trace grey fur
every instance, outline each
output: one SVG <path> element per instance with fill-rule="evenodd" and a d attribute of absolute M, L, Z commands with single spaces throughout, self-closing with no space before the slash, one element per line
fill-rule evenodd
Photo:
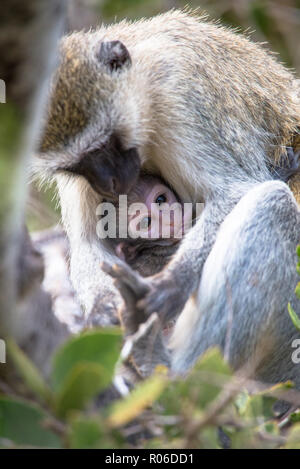
<path fill-rule="evenodd" d="M 300 224 L 300 214 L 295 200 L 287 185 L 277 180 L 254 184 L 237 203 L 215 231 L 210 231 L 209 242 L 202 244 L 203 250 L 192 249 L 197 242 L 195 232 L 199 234 L 198 242 L 203 243 L 204 221 L 210 218 L 210 207 L 206 209 L 190 241 L 191 251 L 185 250 L 184 269 L 179 272 L 187 283 L 197 277 L 195 300 L 183 310 L 176 324 L 170 346 L 169 355 L 164 343 L 158 336 L 160 332 L 154 330 L 152 335 L 148 333 L 147 343 L 137 347 L 132 356 L 142 375 L 150 374 L 161 356 L 161 362 L 168 363 L 174 372 L 185 373 L 202 353 L 212 346 L 219 346 L 234 369 L 247 368 L 247 374 L 268 383 L 291 380 L 300 388 L 300 366 L 292 361 L 292 342 L 299 336 L 288 314 L 287 305 L 290 301 L 296 312 L 300 314 L 300 302 L 295 298 L 294 290 L 298 280 L 296 269 L 296 247 L 299 242 Z M 123 312 L 125 325 L 131 333 L 146 316 L 148 312 L 139 308 L 140 300 L 151 293 L 152 282 L 141 278 L 127 267 L 120 266 L 110 270 L 126 301 L 127 311 Z M 157 299 L 160 303 L 171 291 L 163 287 Z M 155 347 L 151 347 L 145 370 L 145 351 L 153 341 L 155 337 Z M 204 266 L 200 276 L 195 271 L 199 263 Z M 171 317 L 171 311 L 168 307 L 169 315 L 161 318 L 162 322 Z M 204 262 L 203 252 L 208 252 Z"/>
<path fill-rule="evenodd" d="M 232 289 L 233 312 L 240 320 L 232 328 L 228 356 L 233 366 L 238 367 L 255 347 L 261 330 L 275 328 L 277 341 L 272 351 L 279 363 L 277 370 L 273 358 L 259 375 L 274 382 L 292 374 L 299 384 L 298 371 L 288 362 L 290 339 L 295 332 L 286 311 L 287 299 L 292 300 L 296 279 L 294 256 L 299 233 L 298 210 L 292 195 L 284 184 L 271 182 L 270 159 L 274 161 L 291 141 L 299 123 L 298 83 L 291 74 L 258 45 L 222 27 L 179 11 L 174 12 L 132 24 L 124 22 L 87 33 L 76 33 L 63 40 L 60 66 L 53 81 L 47 124 L 34 170 L 44 177 L 57 177 L 64 223 L 70 240 L 72 281 L 88 318 L 97 301 L 104 310 L 108 295 L 113 295 L 112 306 L 117 309 L 122 305 L 122 300 L 110 277 L 104 276 L 100 268 L 101 261 L 116 262 L 112 247 L 103 243 L 96 236 L 96 207 L 108 190 L 94 185 L 97 193 L 81 175 L 66 174 L 79 164 L 84 155 L 99 151 L 99 169 L 104 172 L 110 163 L 118 165 L 121 159 L 112 154 L 110 158 L 103 149 L 110 148 L 110 139 L 118 139 L 121 157 L 134 149 L 142 168 L 159 175 L 173 188 L 183 202 L 205 202 L 205 208 L 200 218 L 184 239 L 174 257 L 162 272 L 148 279 L 143 279 L 133 272 L 122 273 L 128 293 L 135 297 L 138 284 L 145 286 L 143 297 L 136 298 L 144 318 L 157 311 L 163 322 L 181 313 L 187 301 L 200 285 L 201 294 L 195 314 L 197 327 L 192 330 L 188 327 L 190 317 L 185 308 L 179 320 L 189 350 L 181 347 L 174 352 L 173 369 L 184 371 L 207 346 L 218 342 L 225 350 L 226 308 L 223 275 L 218 269 L 218 259 L 210 274 L 216 279 L 216 289 L 209 296 L 206 292 L 205 273 L 211 257 L 222 241 L 218 239 L 227 217 L 233 217 L 241 203 L 246 200 L 253 204 L 252 211 L 245 204 L 246 219 L 240 229 L 240 247 L 229 243 L 223 259 Z M 121 41 L 129 52 L 131 60 L 123 67 L 110 71 L 95 59 L 100 43 L 107 40 Z M 258 269 L 262 296 L 247 286 L 247 269 Z M 134 183 L 123 167 L 115 174 L 126 174 L 128 188 Z M 137 308 L 132 300 L 130 308 L 138 326 Z M 261 253 L 268 267 L 262 272 Z M 271 308 L 270 318 L 264 308 Z M 205 300 L 208 307 L 202 311 Z"/>
<path fill-rule="evenodd" d="M 299 242 L 300 224 L 300 214 L 293 196 L 287 186 L 282 183 L 273 181 L 257 185 L 244 196 L 225 219 L 218 232 L 215 243 L 208 257 L 203 270 L 198 290 L 197 307 L 197 322 L 189 327 L 189 340 L 180 349 L 174 351 L 173 368 L 178 371 L 185 371 L 209 346 L 218 345 L 227 353 L 229 361 L 236 370 L 254 359 L 254 373 L 257 378 L 270 383 L 292 379 L 300 388 L 300 366 L 292 362 L 292 342 L 299 336 L 288 314 L 287 305 L 289 300 L 297 312 L 300 313 L 300 302 L 295 298 L 294 290 L 298 280 L 295 265 L 297 261 L 296 247 Z"/>

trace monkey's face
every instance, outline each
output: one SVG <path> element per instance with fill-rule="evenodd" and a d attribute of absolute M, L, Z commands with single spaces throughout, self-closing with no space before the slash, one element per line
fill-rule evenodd
<path fill-rule="evenodd" d="M 115 251 L 119 258 L 127 262 L 131 263 L 137 260 L 139 256 L 145 249 L 151 252 L 153 248 L 158 247 L 163 248 L 159 255 L 166 255 L 168 248 L 177 244 L 184 233 L 184 221 L 187 215 L 184 211 L 184 208 L 174 192 L 158 178 L 154 176 L 141 176 L 133 189 L 128 195 L 128 239 L 117 244 Z"/>
<path fill-rule="evenodd" d="M 136 232 L 140 238 L 154 240 L 163 239 L 170 240 L 171 244 L 180 240 L 177 237 L 182 230 L 184 213 L 182 204 L 181 204 L 173 191 L 167 186 L 158 180 L 154 183 L 155 177 L 146 182 L 140 178 L 135 189 L 140 194 L 139 198 L 135 198 L 134 203 L 130 203 L 131 198 L 129 193 L 128 201 L 129 205 L 128 210 L 128 230 L 129 236 L 136 238 Z"/>
<path fill-rule="evenodd" d="M 120 141 L 116 138 L 112 137 L 106 145 L 99 149 L 89 152 L 81 157 L 79 162 L 65 170 L 79 175 L 84 176 L 94 190 L 102 196 L 109 200 L 116 200 L 120 194 L 128 194 L 136 182 L 140 169 L 140 162 L 137 150 L 134 148 L 127 150 L 122 149 Z"/>
<path fill-rule="evenodd" d="M 127 194 L 135 184 L 140 171 L 141 159 L 137 147 L 141 139 L 135 129 L 131 131 L 131 125 L 137 121 L 137 108 L 133 105 L 134 99 L 129 98 L 135 91 L 130 89 L 131 58 L 127 49 L 120 41 L 106 41 L 95 32 L 87 36 L 76 33 L 64 39 L 62 44 L 60 65 L 53 78 L 46 125 L 40 146 L 41 162 L 48 173 L 65 172 L 84 177 L 95 191 L 107 199 L 114 200 L 121 194 Z"/>

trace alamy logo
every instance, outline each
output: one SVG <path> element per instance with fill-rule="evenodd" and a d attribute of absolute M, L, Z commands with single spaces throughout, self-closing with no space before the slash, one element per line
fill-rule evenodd
<path fill-rule="evenodd" d="M 292 343 L 292 348 L 293 348 L 297 349 L 292 353 L 292 360 L 294 364 L 300 364 L 300 339 L 295 339 Z"/>
<path fill-rule="evenodd" d="M 120 195 L 117 203 L 105 202 L 100 203 L 96 210 L 96 215 L 101 217 L 97 223 L 96 230 L 97 234 L 100 239 L 128 239 L 149 239 L 154 240 L 161 239 L 181 239 L 188 230 L 192 227 L 194 218 L 192 203 L 186 203 L 182 204 L 178 202 L 170 204 L 164 203 L 161 204 L 153 203 L 150 206 L 142 202 L 128 203 L 127 195 Z M 195 218 L 199 218 L 203 210 L 203 204 L 198 202 L 195 206 Z"/>
<path fill-rule="evenodd" d="M 5 362 L 6 364 L 6 345 L 4 340 L 0 339 L 0 363 L 4 364 Z"/>
<path fill-rule="evenodd" d="M 6 103 L 6 86 L 4 80 L 0 79 L 0 103 Z"/>

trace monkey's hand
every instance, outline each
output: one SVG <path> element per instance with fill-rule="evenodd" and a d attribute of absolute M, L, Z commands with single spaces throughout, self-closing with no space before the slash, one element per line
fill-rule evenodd
<path fill-rule="evenodd" d="M 148 318 L 148 315 L 137 307 L 137 303 L 146 295 L 149 290 L 149 288 L 147 280 L 143 278 L 136 272 L 131 269 L 126 263 L 120 262 L 113 265 L 103 262 L 102 265 L 102 270 L 115 279 L 115 285 L 120 292 L 125 302 L 125 307 L 121 312 L 121 320 L 127 336 L 136 332 L 140 324 L 145 322 Z"/>
<path fill-rule="evenodd" d="M 157 312 L 161 321 L 165 326 L 170 320 L 174 320 L 181 313 L 191 293 L 190 285 L 184 286 L 179 275 L 178 278 L 176 275 L 166 269 L 163 270 L 163 271 L 151 277 L 147 277 L 148 286 L 148 290 L 144 297 L 138 301 L 137 308 L 145 312 L 148 318 L 153 312 Z"/>
<path fill-rule="evenodd" d="M 115 279 L 115 284 L 122 295 L 125 302 L 125 307 L 121 313 L 121 318 L 127 339 L 123 350 L 130 348 L 129 361 L 140 376 L 144 378 L 148 376 L 155 370 L 156 366 L 162 364 L 169 368 L 170 365 L 170 357 L 164 341 L 161 324 L 157 315 L 153 314 L 149 318 L 146 312 L 137 307 L 137 303 L 149 292 L 149 288 L 148 281 L 140 276 L 137 272 L 133 271 L 127 264 L 123 263 L 115 264 L 112 266 L 104 262 L 101 268 Z"/>
<path fill-rule="evenodd" d="M 171 320 L 175 318 L 182 310 L 190 295 L 190 288 L 181 288 L 181 279 L 177 277 L 167 270 L 165 270 L 151 277 L 144 278 L 134 271 L 125 263 L 119 263 L 112 266 L 105 264 L 102 267 L 104 271 L 116 279 L 115 284 L 124 298 L 127 308 L 123 319 L 125 323 L 125 329 L 130 333 L 135 332 L 139 324 L 146 321 L 152 313 L 158 313 L 161 322 L 165 325 Z"/>

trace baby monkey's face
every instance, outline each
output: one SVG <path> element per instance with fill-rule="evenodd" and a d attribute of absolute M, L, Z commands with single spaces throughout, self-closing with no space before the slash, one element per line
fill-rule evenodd
<path fill-rule="evenodd" d="M 158 177 L 150 175 L 141 175 L 138 180 L 135 186 L 127 196 L 127 206 L 124 221 L 127 225 L 128 238 L 118 243 L 116 247 L 116 254 L 122 259 L 131 262 L 138 258 L 140 252 L 144 249 L 152 249 L 158 246 L 163 247 L 172 246 L 178 243 L 181 239 L 192 215 L 192 209 L 183 206 L 176 194 Z M 118 207 L 119 215 L 122 215 L 122 208 Z"/>
<path fill-rule="evenodd" d="M 151 176 L 141 176 L 135 187 L 128 196 L 128 231 L 129 237 L 135 239 L 139 238 L 152 240 L 165 239 L 169 239 L 175 242 L 181 238 L 183 229 L 184 217 L 183 205 L 173 191 L 158 178 Z"/>

